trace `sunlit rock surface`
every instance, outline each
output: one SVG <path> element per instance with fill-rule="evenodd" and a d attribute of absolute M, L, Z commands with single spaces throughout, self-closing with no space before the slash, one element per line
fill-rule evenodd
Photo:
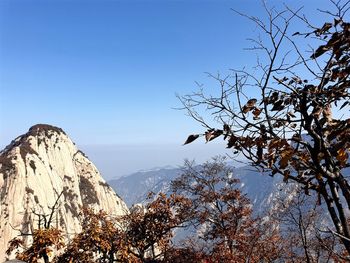
<path fill-rule="evenodd" d="M 60 228 L 70 238 L 74 234 L 80 231 L 81 227 L 78 219 L 81 206 L 89 206 L 97 210 L 102 209 L 112 215 L 122 215 L 128 212 L 125 204 L 106 183 L 95 166 L 75 145 L 61 128 L 41 124 L 33 126 L 27 133 L 17 138 L 0 153 L 0 254 L 0 262 L 4 261 L 9 240 L 21 233 L 29 233 L 36 228 L 38 219 L 33 212 L 41 214 L 48 214 L 58 195 L 63 191 L 59 204 L 52 221 L 52 226 Z M 27 242 L 31 241 L 29 235 Z"/>

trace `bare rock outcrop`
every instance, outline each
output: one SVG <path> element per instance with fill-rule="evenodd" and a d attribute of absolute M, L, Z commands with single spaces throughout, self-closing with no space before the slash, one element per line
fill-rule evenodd
<path fill-rule="evenodd" d="M 59 206 L 54 215 L 53 226 L 63 230 L 68 239 L 81 230 L 79 215 L 81 206 L 88 206 L 97 210 L 103 210 L 112 215 L 122 215 L 128 212 L 128 208 L 101 176 L 94 164 L 79 150 L 62 129 L 48 125 L 40 124 L 34 126 L 25 134 L 17 138 L 0 153 L 0 262 L 4 262 L 8 241 L 19 234 L 19 230 L 23 233 L 30 233 L 37 227 L 37 219 L 33 212 L 43 214 L 50 213 L 49 207 L 54 204 L 59 194 L 63 191 Z M 27 242 L 31 241 L 29 235 Z"/>

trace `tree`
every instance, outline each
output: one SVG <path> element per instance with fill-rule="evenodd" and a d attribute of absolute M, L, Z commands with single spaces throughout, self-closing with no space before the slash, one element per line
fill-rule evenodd
<path fill-rule="evenodd" d="M 227 147 L 232 148 L 234 153 L 244 155 L 255 167 L 270 171 L 272 176 L 276 174 L 282 175 L 285 182 L 291 180 L 302 186 L 306 194 L 311 190 L 316 192 L 325 203 L 335 228 L 334 233 L 342 242 L 346 249 L 350 254 L 350 230 L 345 210 L 350 208 L 350 186 L 345 174 L 345 168 L 349 167 L 350 133 L 349 103 L 350 71 L 350 24 L 343 20 L 349 8 L 350 2 L 332 1 L 336 11 L 321 11 L 321 14 L 329 15 L 332 19 L 320 26 L 313 26 L 299 10 L 295 11 L 287 7 L 282 12 L 264 6 L 268 17 L 267 21 L 241 14 L 255 23 L 263 34 L 257 39 L 253 39 L 253 50 L 261 52 L 266 57 L 260 57 L 254 71 L 234 70 L 232 77 L 211 76 L 219 82 L 218 94 L 207 94 L 203 88 L 198 92 L 180 97 L 183 107 L 193 119 L 202 124 L 206 130 L 204 134 L 194 134 L 189 136 L 185 143 L 190 143 L 202 135 L 207 142 L 221 136 L 227 141 Z M 305 33 L 296 32 L 292 34 L 289 30 L 292 21 L 298 19 L 306 24 Z M 301 36 L 315 46 L 309 54 L 301 48 L 297 41 Z M 202 110 L 209 111 L 213 117 L 215 122 L 201 114 Z M 247 96 L 248 88 L 250 93 L 255 89 L 256 98 Z M 339 111 L 334 116 L 331 111 Z M 292 48 L 286 52 L 286 46 Z"/>
<path fill-rule="evenodd" d="M 92 210 L 88 208 L 82 208 L 82 232 L 78 233 L 66 247 L 61 255 L 56 256 L 54 262 L 60 263 L 61 262 L 104 262 L 108 263 L 119 262 L 128 262 L 132 261 L 127 253 L 128 249 L 123 231 L 118 226 L 118 218 L 112 218 L 103 211 L 100 211 L 96 213 Z"/>
<path fill-rule="evenodd" d="M 173 191 L 177 194 L 187 196 L 191 201 L 191 205 L 188 209 L 188 220 L 197 231 L 197 244 L 202 243 L 205 249 L 196 249 L 194 255 L 210 259 L 213 262 L 257 262 L 262 260 L 269 262 L 280 258 L 282 249 L 278 232 L 276 228 L 269 228 L 267 223 L 265 225 L 261 219 L 252 217 L 252 207 L 249 200 L 245 195 L 241 193 L 238 187 L 239 180 L 234 177 L 232 170 L 224 162 L 224 158 L 215 158 L 212 162 L 208 162 L 200 166 L 195 166 L 192 162 L 187 162 L 183 174 L 172 182 Z"/>
<path fill-rule="evenodd" d="M 130 214 L 124 216 L 124 222 L 123 227 L 125 230 L 126 241 L 128 244 L 130 249 L 127 251 L 141 262 L 156 262 L 161 260 L 170 247 L 174 229 L 180 227 L 185 221 L 188 208 L 190 205 L 187 198 L 181 196 L 173 195 L 169 197 L 162 193 L 160 193 L 154 200 L 150 202 L 144 207 L 140 206 L 131 210 Z M 154 198 L 153 194 L 151 193 L 148 198 Z"/>
<path fill-rule="evenodd" d="M 173 235 L 173 230 L 182 225 L 187 217 L 187 211 L 190 203 L 187 198 L 173 194 L 168 197 L 161 193 L 156 196 L 153 194 L 149 194 L 149 202 L 143 207 L 137 207 L 140 209 L 132 209 L 129 214 L 122 216 L 114 217 L 109 215 L 103 211 L 96 212 L 88 207 L 83 207 L 79 218 L 81 221 L 82 231 L 74 236 L 67 245 L 64 245 L 62 231 L 52 227 L 51 224 L 59 204 L 58 200 L 62 194 L 61 193 L 52 207 L 50 214 L 35 213 L 38 217 L 38 229 L 33 231 L 33 233 L 21 233 L 21 237 L 29 235 L 33 237 L 33 242 L 27 249 L 24 245 L 24 240 L 17 238 L 12 239 L 9 245 L 8 254 L 15 250 L 24 249 L 22 252 L 17 251 L 17 259 L 32 263 L 37 263 L 42 257 L 46 263 L 50 262 L 50 255 L 54 256 L 51 261 L 56 263 L 65 262 L 99 262 L 103 263 L 124 262 L 161 262 L 167 250 L 171 248 L 171 239 Z"/>
<path fill-rule="evenodd" d="M 45 263 L 49 263 L 50 256 L 54 250 L 59 250 L 64 247 L 62 231 L 56 228 L 52 227 L 53 222 L 55 213 L 59 206 L 59 200 L 63 193 L 63 190 L 58 196 L 53 206 L 48 208 L 50 209 L 50 214 L 40 213 L 33 211 L 34 215 L 38 216 L 38 223 L 37 228 L 31 233 L 24 233 L 19 230 L 21 238 L 22 237 L 32 236 L 33 241 L 29 247 L 25 247 L 24 240 L 17 237 L 9 241 L 9 247 L 7 251 L 6 250 L 7 255 L 11 255 L 12 251 L 17 250 L 16 254 L 16 258 L 24 261 L 30 263 L 35 263 L 39 261 L 37 260 L 43 259 Z M 19 248 L 25 251 L 19 252 Z"/>
<path fill-rule="evenodd" d="M 285 244 L 285 257 L 288 261 L 305 262 L 309 263 L 314 262 L 341 262 L 345 260 L 344 255 L 344 249 L 339 242 L 339 240 L 327 230 L 328 224 L 324 217 L 324 208 L 319 205 L 319 201 L 316 195 L 307 196 L 299 189 L 292 187 L 289 191 L 277 197 L 273 209 L 269 211 L 269 217 L 279 225 Z"/>
<path fill-rule="evenodd" d="M 153 194 L 149 194 L 150 201 L 144 206 L 134 206 L 127 215 L 116 217 L 111 217 L 103 211 L 96 213 L 88 208 L 83 208 L 82 227 L 82 232 L 78 233 L 65 248 L 62 254 L 57 256 L 54 261 L 58 263 L 63 262 L 103 262 L 107 263 L 120 262 L 160 262 L 166 252 L 170 248 L 173 229 L 181 226 L 188 204 L 185 198 L 174 195 L 168 197 L 161 193 L 155 197 Z"/>

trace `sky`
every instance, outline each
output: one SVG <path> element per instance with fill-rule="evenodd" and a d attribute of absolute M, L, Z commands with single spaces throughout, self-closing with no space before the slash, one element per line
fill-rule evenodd
<path fill-rule="evenodd" d="M 0 146 L 4 147 L 14 138 L 24 133 L 34 124 L 45 123 L 61 127 L 79 146 L 83 148 L 107 177 L 119 176 L 140 169 L 148 169 L 156 166 L 181 164 L 183 158 L 197 158 L 200 162 L 218 153 L 226 153 L 223 145 L 214 144 L 203 148 L 202 142 L 186 147 L 181 145 L 189 134 L 201 132 L 202 128 L 181 111 L 173 109 L 181 106 L 175 94 L 187 94 L 197 89 L 196 82 L 202 83 L 209 80 L 205 72 L 227 74 L 230 68 L 240 68 L 255 64 L 255 55 L 243 49 L 248 46 L 247 38 L 256 35 L 256 28 L 252 23 L 235 13 L 232 9 L 261 17 L 265 15 L 260 0 L 177 0 L 115 0 L 50 0 L 0 0 Z M 322 25 L 323 20 L 316 8 L 326 9 L 331 3 L 326 0 L 293 1 L 285 0 L 286 4 L 295 8 L 304 6 L 304 12 L 312 19 Z M 267 1 L 268 6 L 281 6 L 282 1 Z"/>

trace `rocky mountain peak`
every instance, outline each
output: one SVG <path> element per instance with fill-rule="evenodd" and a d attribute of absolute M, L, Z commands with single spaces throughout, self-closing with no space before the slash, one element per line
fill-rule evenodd
<path fill-rule="evenodd" d="M 14 163 L 11 161 L 11 157 L 16 151 L 20 153 L 22 160 L 26 159 L 27 154 L 33 154 L 38 155 L 37 149 L 40 144 L 44 142 L 46 150 L 48 150 L 49 146 L 59 142 L 61 138 L 66 143 L 73 144 L 64 131 L 60 128 L 46 124 L 38 124 L 31 127 L 28 132 L 18 137 L 11 142 L 4 150 L 0 152 L 0 172 L 12 171 L 10 170 L 14 167 Z M 51 140 L 51 144 L 47 142 Z"/>
<path fill-rule="evenodd" d="M 67 137 L 68 137 L 66 133 L 60 128 L 51 125 L 45 124 L 37 124 L 29 128 L 28 132 L 18 137 L 9 144 L 5 149 L 5 151 L 11 150 L 11 149 L 24 143 L 31 137 L 40 138 L 42 139 L 45 138 L 51 139 L 54 135 L 58 136 L 63 135 Z"/>
<path fill-rule="evenodd" d="M 37 124 L 31 127 L 30 128 L 28 134 L 35 136 L 42 133 L 47 134 L 48 137 L 49 135 L 50 132 L 55 132 L 59 134 L 63 134 L 66 135 L 66 134 L 61 128 L 47 124 Z"/>
<path fill-rule="evenodd" d="M 60 128 L 45 124 L 39 124 L 30 128 L 28 132 L 12 141 L 0 154 L 0 262 L 3 262 L 8 241 L 20 233 L 29 233 L 36 228 L 36 219 L 34 213 L 47 214 L 61 192 L 60 204 L 55 214 L 55 226 L 67 233 L 67 238 L 81 230 L 79 215 L 81 207 L 88 206 L 97 210 L 104 210 L 111 215 L 121 215 L 128 212 L 126 205 L 115 193 L 104 180 L 95 166 L 84 153 L 79 150 L 64 131 Z M 31 242 L 29 235 L 27 242 Z"/>

